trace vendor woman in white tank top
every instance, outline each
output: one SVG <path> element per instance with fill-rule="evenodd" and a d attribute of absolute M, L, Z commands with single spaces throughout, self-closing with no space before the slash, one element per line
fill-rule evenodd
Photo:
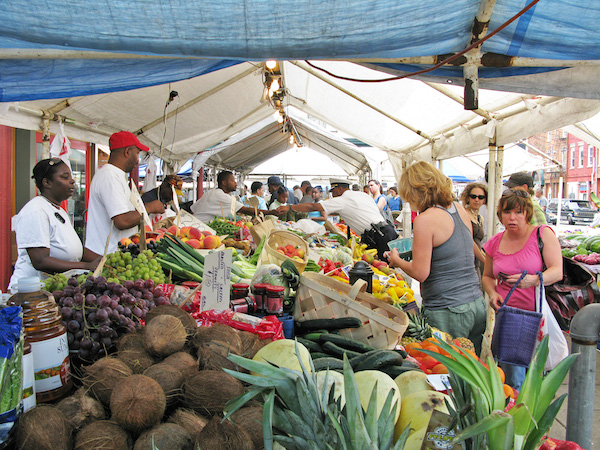
<path fill-rule="evenodd" d="M 391 265 L 396 266 L 421 283 L 421 295 L 423 299 L 422 311 L 429 324 L 456 337 L 466 337 L 473 341 L 477 352 L 480 352 L 483 333 L 485 329 L 486 313 L 483 296 L 474 263 L 474 245 L 471 221 L 468 212 L 454 198 L 451 180 L 429 163 L 421 161 L 409 166 L 402 174 L 399 185 L 399 192 L 402 198 L 410 204 L 411 208 L 420 211 L 413 224 L 413 253 L 411 262 L 401 259 L 396 249 L 388 253 Z"/>
<path fill-rule="evenodd" d="M 19 278 L 37 276 L 43 281 L 45 274 L 52 274 L 73 269 L 94 270 L 101 258 L 85 250 L 71 223 L 69 216 L 60 205 L 74 193 L 75 185 L 69 167 L 59 158 L 40 160 L 33 169 L 33 177 L 40 195 L 33 198 L 22 208 L 16 218 L 14 226 L 18 251 L 18 256 L 8 289 L 16 292 Z"/>

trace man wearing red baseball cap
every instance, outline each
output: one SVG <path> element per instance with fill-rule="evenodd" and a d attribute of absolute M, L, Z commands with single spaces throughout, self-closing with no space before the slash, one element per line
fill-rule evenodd
<path fill-rule="evenodd" d="M 85 247 L 98 255 L 103 255 L 107 239 L 110 233 L 110 241 L 108 247 L 108 253 L 116 251 L 118 242 L 124 237 L 128 237 L 137 232 L 141 217 L 130 201 L 130 189 L 127 175 L 137 166 L 139 159 L 139 151 L 148 151 L 150 147 L 144 146 L 133 133 L 126 131 L 120 131 L 110 136 L 109 143 L 111 153 L 107 162 L 95 175 L 91 183 L 86 231 Z M 156 200 L 145 204 L 148 213 L 164 213 L 164 208 L 162 202 Z"/>

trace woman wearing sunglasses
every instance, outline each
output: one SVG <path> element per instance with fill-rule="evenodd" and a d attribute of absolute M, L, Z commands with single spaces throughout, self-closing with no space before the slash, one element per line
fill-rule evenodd
<path fill-rule="evenodd" d="M 476 260 L 475 264 L 480 276 L 482 275 L 485 261 L 485 256 L 482 250 L 482 241 L 484 237 L 484 231 L 483 219 L 478 210 L 485 204 L 487 204 L 487 188 L 486 184 L 474 182 L 467 185 L 461 195 L 461 200 L 463 205 L 470 216 L 473 232 L 473 239 L 477 246 L 474 250 Z"/>
<path fill-rule="evenodd" d="M 478 275 L 474 263 L 474 246 L 470 217 L 460 203 L 454 201 L 452 181 L 431 164 L 421 161 L 408 166 L 403 172 L 398 186 L 401 197 L 410 204 L 411 208 L 419 211 L 419 215 L 414 219 L 412 261 L 406 261 L 400 258 L 397 248 L 388 253 L 391 265 L 396 266 L 421 283 L 422 311 L 429 323 L 454 337 L 465 337 L 470 338 L 479 354 L 486 320 L 486 309 Z"/>
<path fill-rule="evenodd" d="M 19 278 L 37 276 L 42 280 L 49 274 L 75 269 L 93 270 L 101 260 L 94 255 L 84 251 L 82 244 L 71 223 L 69 216 L 59 205 L 72 196 L 75 189 L 75 184 L 68 166 L 59 158 L 40 160 L 33 169 L 33 175 L 39 194 L 28 202 L 19 212 L 14 223 L 18 252 L 18 256 L 8 290 L 16 291 Z"/>
<path fill-rule="evenodd" d="M 537 226 L 532 224 L 534 206 L 529 194 L 522 189 L 507 189 L 498 202 L 497 215 L 506 230 L 495 235 L 484 244 L 486 258 L 483 279 L 483 286 L 489 297 L 491 306 L 497 311 L 513 286 L 518 281 L 523 271 L 527 271 L 527 275 L 522 279 L 508 301 L 507 306 L 531 311 L 535 311 L 535 288 L 539 285 L 540 279 L 536 272 L 542 271 L 544 261 L 547 267 L 542 273 L 544 285 L 549 285 L 562 279 L 562 256 L 559 242 L 552 229 L 545 225 Z M 519 390 L 525 378 L 526 367 L 500 363 L 506 375 L 506 383 Z M 539 248 L 537 234 L 538 227 L 543 244 L 543 260 Z"/>

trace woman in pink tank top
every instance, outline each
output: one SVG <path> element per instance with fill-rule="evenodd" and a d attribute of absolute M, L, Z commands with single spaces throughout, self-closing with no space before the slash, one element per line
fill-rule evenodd
<path fill-rule="evenodd" d="M 531 224 L 533 213 L 533 204 L 528 192 L 518 189 L 507 189 L 500 199 L 497 210 L 498 217 L 506 230 L 493 236 L 484 246 L 486 257 L 483 279 L 483 286 L 489 297 L 491 306 L 497 311 L 512 287 L 519 279 L 524 270 L 528 273 L 521 281 L 507 302 L 508 306 L 528 310 L 535 310 L 535 287 L 539 285 L 540 280 L 536 272 L 543 270 L 543 261 L 547 267 L 543 272 L 544 285 L 548 285 L 562 279 L 562 258 L 559 241 L 549 226 L 541 226 L 540 235 L 544 244 L 543 253 L 543 260 L 539 250 L 537 238 L 537 227 Z M 514 366 L 505 369 L 508 384 L 519 390 L 525 376 L 525 368 Z M 502 364 L 503 368 L 510 365 Z"/>

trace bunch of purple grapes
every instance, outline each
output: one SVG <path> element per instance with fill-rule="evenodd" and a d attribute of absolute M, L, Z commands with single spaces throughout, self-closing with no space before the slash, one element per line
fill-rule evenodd
<path fill-rule="evenodd" d="M 140 321 L 145 319 L 146 313 L 156 306 L 171 304 L 160 287 L 156 287 L 153 280 L 126 281 L 121 284 L 107 281 L 104 276 L 95 277 L 91 275 L 79 281 L 75 276 L 69 279 L 66 287 L 61 291 L 52 292 L 58 305 L 67 334 L 70 351 L 76 351 L 82 360 L 95 360 L 111 352 L 120 336 L 134 331 L 141 326 Z"/>

